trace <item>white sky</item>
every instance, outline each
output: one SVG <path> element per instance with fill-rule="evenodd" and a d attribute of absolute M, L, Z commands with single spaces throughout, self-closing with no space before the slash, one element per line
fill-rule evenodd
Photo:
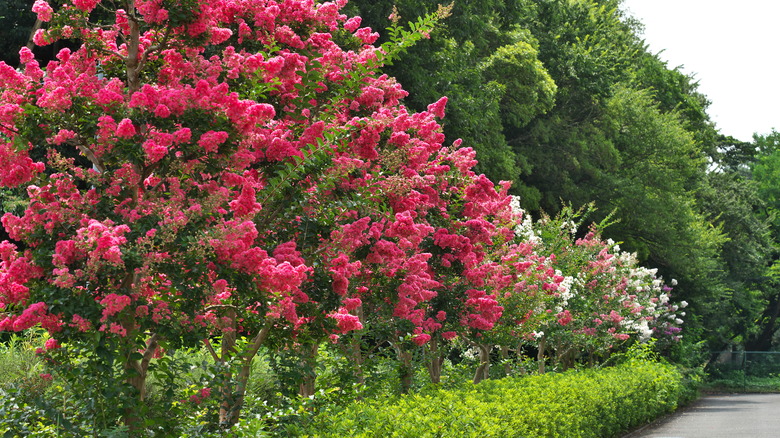
<path fill-rule="evenodd" d="M 712 102 L 707 112 L 722 133 L 746 141 L 752 140 L 752 133 L 767 134 L 774 128 L 780 129 L 780 43 L 780 0 L 624 0 L 623 9 L 641 21 L 645 27 L 644 38 L 654 54 L 664 50 L 659 56 L 673 67 L 682 66 L 682 72 L 693 75 L 699 82 L 699 90 Z"/>

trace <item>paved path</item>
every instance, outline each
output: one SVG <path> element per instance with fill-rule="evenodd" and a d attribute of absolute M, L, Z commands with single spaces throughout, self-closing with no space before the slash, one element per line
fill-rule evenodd
<path fill-rule="evenodd" d="M 707 395 L 675 413 L 624 437 L 625 438 L 741 438 L 780 438 L 780 394 L 722 394 L 720 395 Z"/>

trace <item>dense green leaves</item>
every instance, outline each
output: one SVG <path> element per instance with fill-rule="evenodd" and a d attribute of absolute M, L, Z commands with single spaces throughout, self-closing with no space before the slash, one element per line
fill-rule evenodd
<path fill-rule="evenodd" d="M 323 412 L 308 430 L 298 432 L 304 436 L 411 437 L 556 437 L 564 436 L 593 437 L 615 436 L 675 408 L 684 398 L 685 393 L 680 374 L 672 366 L 637 360 L 612 368 L 492 380 L 454 390 L 437 389 L 399 399 L 355 403 L 342 412 Z"/>

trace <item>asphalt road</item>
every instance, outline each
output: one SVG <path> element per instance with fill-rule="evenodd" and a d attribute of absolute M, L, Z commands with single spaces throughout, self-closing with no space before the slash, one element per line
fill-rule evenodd
<path fill-rule="evenodd" d="M 690 405 L 676 412 L 626 436 L 623 438 L 717 438 L 721 437 L 736 438 L 780 438 L 780 394 L 721 394 L 719 395 L 706 395 Z"/>

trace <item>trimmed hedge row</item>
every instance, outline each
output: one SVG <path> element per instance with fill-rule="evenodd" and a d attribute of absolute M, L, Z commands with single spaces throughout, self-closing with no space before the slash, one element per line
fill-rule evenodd
<path fill-rule="evenodd" d="M 325 412 L 319 415 L 303 435 L 308 436 L 337 437 L 509 437 L 612 437 L 674 410 L 689 392 L 682 383 L 682 376 L 673 366 L 644 360 L 633 360 L 619 366 L 602 369 L 575 370 L 567 372 L 487 381 L 456 390 L 433 390 L 392 400 L 377 400 L 354 403 L 341 412 Z"/>

